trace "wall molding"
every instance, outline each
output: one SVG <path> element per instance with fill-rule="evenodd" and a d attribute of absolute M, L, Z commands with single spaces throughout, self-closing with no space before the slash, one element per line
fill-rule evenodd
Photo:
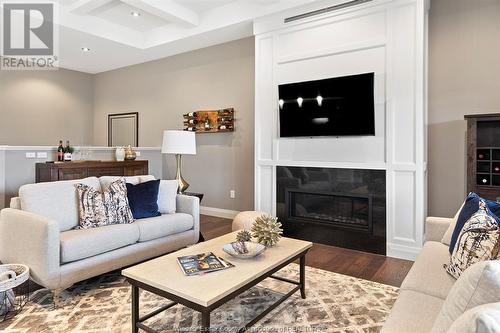
<path fill-rule="evenodd" d="M 15 151 L 36 150 L 53 151 L 57 150 L 57 146 L 18 146 L 4 145 L 0 145 L 0 151 Z M 75 146 L 74 148 L 78 150 L 84 149 L 88 150 L 101 151 L 114 151 L 117 147 L 97 146 Z M 132 147 L 136 150 L 143 151 L 157 151 L 161 150 L 161 147 Z"/>
<path fill-rule="evenodd" d="M 234 219 L 234 217 L 240 212 L 238 211 L 225 209 L 217 208 L 212 207 L 200 206 L 200 214 L 217 217 L 228 219 Z"/>

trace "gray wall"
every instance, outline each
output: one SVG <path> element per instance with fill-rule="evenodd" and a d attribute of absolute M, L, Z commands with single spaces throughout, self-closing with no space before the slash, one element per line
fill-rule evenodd
<path fill-rule="evenodd" d="M 18 190 L 20 186 L 35 182 L 35 164 L 53 160 L 56 153 L 55 149 L 48 149 L 40 147 L 40 149 L 31 149 L 27 150 L 23 148 L 4 150 L 0 150 L 0 209 L 9 206 L 10 198 L 18 195 Z M 160 179 L 163 171 L 163 162 L 159 150 L 146 150 L 138 148 L 141 155 L 137 160 L 149 160 L 149 173 Z M 91 158 L 97 160 L 114 160 L 114 152 L 112 149 L 92 148 L 83 148 L 91 152 Z M 26 159 L 26 152 L 45 152 L 49 155 L 47 159 Z"/>
<path fill-rule="evenodd" d="M 466 190 L 466 175 L 465 142 L 466 124 L 463 118 L 465 114 L 500 112 L 500 0 L 432 0 L 431 5 L 429 28 L 429 184 L 429 215 L 453 216 L 463 200 Z"/>
<path fill-rule="evenodd" d="M 83 145 L 92 143 L 93 111 L 93 75 L 62 69 L 54 71 L 0 71 L 0 145 L 56 145 L 60 139 L 69 140 L 74 144 Z"/>
<path fill-rule="evenodd" d="M 163 129 L 182 129 L 182 114 L 201 109 L 217 109 L 225 107 L 235 107 L 236 129 L 235 133 L 197 134 L 197 156 L 184 156 L 183 175 L 191 184 L 190 190 L 204 193 L 205 197 L 202 204 L 206 206 L 234 210 L 247 210 L 253 208 L 253 190 L 254 94 L 254 38 L 248 38 L 236 41 L 96 75 L 94 81 L 94 131 L 95 145 L 106 145 L 106 133 L 107 115 L 111 113 L 139 112 L 139 146 L 161 146 Z M 172 179 L 175 175 L 175 162 L 173 156 L 165 156 L 164 177 Z M 229 193 L 233 188 L 236 192 L 236 199 L 229 199 Z"/>

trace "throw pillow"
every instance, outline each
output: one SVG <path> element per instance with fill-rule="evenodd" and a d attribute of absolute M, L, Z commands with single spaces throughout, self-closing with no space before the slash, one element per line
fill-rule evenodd
<path fill-rule="evenodd" d="M 500 332 L 500 302 L 496 303 L 485 304 L 471 309 L 462 314 L 457 320 L 455 320 L 448 331 L 451 332 L 476 333 Z"/>
<path fill-rule="evenodd" d="M 79 202 L 79 224 L 78 229 L 86 229 L 99 227 L 107 225 L 108 221 L 106 213 L 106 210 L 101 192 L 98 191 L 92 187 L 84 184 L 77 184 L 76 186 Z"/>
<path fill-rule="evenodd" d="M 491 212 L 497 216 L 500 216 L 500 203 L 491 200 L 483 199 L 473 192 L 471 192 L 467 197 L 457 219 L 450 241 L 449 246 L 449 250 L 450 254 L 452 253 L 459 235 L 466 221 L 468 221 L 472 215 L 478 211 L 480 201 L 484 200 Z"/>
<path fill-rule="evenodd" d="M 127 194 L 127 189 L 126 184 L 123 178 L 115 181 L 109 184 L 108 188 L 104 192 L 104 201 L 108 220 L 108 224 L 125 224 L 132 223 L 134 219 L 128 199 Z"/>
<path fill-rule="evenodd" d="M 162 214 L 172 214 L 176 212 L 176 198 L 177 194 L 178 184 L 177 180 L 161 180 L 159 186 L 158 202 L 159 212 Z"/>
<path fill-rule="evenodd" d="M 153 217 L 161 215 L 158 209 L 158 196 L 160 180 L 153 180 L 149 181 L 135 185 L 127 183 L 126 185 L 127 189 L 127 194 L 130 206 L 134 219 L 137 219 Z"/>
<path fill-rule="evenodd" d="M 500 261 L 495 260 L 485 261 L 475 264 L 470 267 L 460 276 L 452 287 L 441 309 L 433 326 L 432 332 L 437 333 L 448 331 L 453 322 L 463 313 L 468 310 L 480 305 L 497 302 L 500 298 Z"/>
<path fill-rule="evenodd" d="M 500 248 L 500 244 L 499 240 L 500 232 L 499 225 L 497 220 L 498 218 L 491 213 L 487 207 L 485 200 L 480 200 L 479 209 L 464 225 L 459 235 L 453 252 L 450 258 L 450 263 L 445 266 L 446 271 L 454 277 L 457 278 L 461 275 L 463 271 L 473 264 L 478 262 L 497 258 Z"/>

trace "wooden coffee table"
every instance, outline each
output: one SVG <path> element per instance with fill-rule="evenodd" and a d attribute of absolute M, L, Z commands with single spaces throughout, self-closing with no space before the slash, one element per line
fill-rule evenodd
<path fill-rule="evenodd" d="M 143 323 L 145 321 L 177 304 L 181 304 L 201 313 L 202 318 L 201 332 L 210 332 L 210 313 L 219 307 L 267 278 L 274 278 L 295 285 L 295 287 L 255 318 L 240 329 L 241 333 L 253 325 L 284 301 L 296 292 L 300 290 L 302 298 L 306 298 L 305 289 L 305 255 L 313 243 L 289 238 L 284 238 L 275 246 L 266 250 L 262 255 L 252 259 L 236 259 L 222 251 L 222 246 L 235 240 L 236 232 L 228 234 L 137 265 L 123 270 L 122 273 L 132 286 L 132 332 L 137 332 L 141 329 L 147 332 L 157 332 Z M 233 263 L 235 267 L 221 271 L 190 277 L 184 275 L 177 261 L 177 257 L 197 254 L 211 252 Z M 171 302 L 148 314 L 139 317 L 139 289 L 145 290 L 170 300 Z M 300 275 L 299 282 L 272 275 L 296 260 L 300 261 Z"/>

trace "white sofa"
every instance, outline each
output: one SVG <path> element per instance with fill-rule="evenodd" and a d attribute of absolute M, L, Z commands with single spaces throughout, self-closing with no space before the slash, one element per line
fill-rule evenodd
<path fill-rule="evenodd" d="M 117 269 L 130 265 L 194 244 L 198 241 L 200 228 L 199 215 L 199 198 L 177 194 L 176 201 L 176 212 L 152 218 L 141 219 L 129 224 L 120 224 L 82 230 L 74 229 L 78 224 L 78 201 L 75 184 L 84 183 L 99 190 L 108 183 L 120 177 L 91 177 L 87 179 L 23 185 L 19 191 L 19 197 L 11 200 L 11 208 L 3 209 L 0 214 L 0 261 L 4 263 L 21 263 L 29 266 L 32 279 L 37 283 L 49 289 L 59 291 L 68 287 L 77 282 Z M 153 176 L 126 177 L 127 182 L 136 183 L 154 179 Z"/>
<path fill-rule="evenodd" d="M 456 280 L 444 270 L 443 265 L 449 263 L 450 256 L 448 246 L 441 241 L 449 225 L 453 222 L 452 218 L 429 217 L 426 221 L 426 242 L 420 254 L 402 284 L 400 290 L 400 294 L 392 309 L 390 314 L 382 329 L 382 333 L 409 333 L 430 332 L 442 306 L 451 288 Z"/>

